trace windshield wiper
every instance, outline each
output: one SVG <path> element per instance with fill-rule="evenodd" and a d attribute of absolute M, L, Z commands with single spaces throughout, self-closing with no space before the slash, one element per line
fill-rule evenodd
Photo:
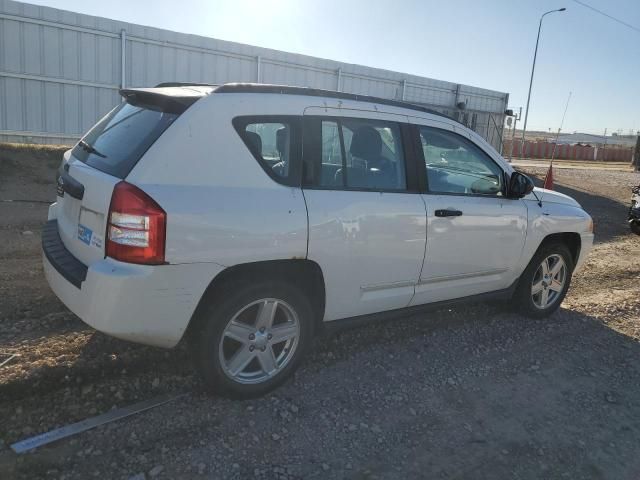
<path fill-rule="evenodd" d="M 91 154 L 97 155 L 98 156 L 102 158 L 107 158 L 107 156 L 101 153 L 92 146 L 83 140 L 80 140 L 79 145 L 86 151 Z"/>

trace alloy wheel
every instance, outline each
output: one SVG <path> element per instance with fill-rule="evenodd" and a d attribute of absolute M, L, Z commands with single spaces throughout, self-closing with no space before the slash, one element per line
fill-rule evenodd
<path fill-rule="evenodd" d="M 222 334 L 219 347 L 219 359 L 224 373 L 236 382 L 247 384 L 254 384 L 266 381 L 278 374 L 291 360 L 299 343 L 300 331 L 300 324 L 297 314 L 291 306 L 282 300 L 273 298 L 265 298 L 250 303 L 242 308 L 231 318 Z"/>
<path fill-rule="evenodd" d="M 532 281 L 531 292 L 532 299 L 535 306 L 540 309 L 545 309 L 556 303 L 561 296 L 567 277 L 567 267 L 565 262 L 561 255 L 557 254 L 552 254 L 545 258 L 538 267 L 535 273 Z"/>

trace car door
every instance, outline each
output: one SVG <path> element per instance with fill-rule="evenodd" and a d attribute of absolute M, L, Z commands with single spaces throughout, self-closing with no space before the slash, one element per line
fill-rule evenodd
<path fill-rule="evenodd" d="M 308 209 L 309 225 L 308 259 L 318 263 L 323 272 L 326 290 L 325 321 L 405 307 L 410 303 L 422 266 L 426 237 L 426 215 L 424 203 L 418 191 L 414 151 L 404 145 L 410 135 L 406 117 L 372 112 L 337 110 L 322 107 L 305 109 L 304 126 L 304 155 L 303 190 Z"/>
<path fill-rule="evenodd" d="M 463 297 L 508 288 L 519 275 L 520 259 L 526 235 L 527 209 L 523 201 L 506 198 L 505 177 L 502 167 L 491 156 L 472 140 L 466 129 L 439 122 L 417 125 L 414 131 L 420 146 L 416 149 L 423 155 L 421 160 L 426 176 L 426 191 L 423 196 L 427 211 L 427 242 L 424 262 L 412 305 Z"/>

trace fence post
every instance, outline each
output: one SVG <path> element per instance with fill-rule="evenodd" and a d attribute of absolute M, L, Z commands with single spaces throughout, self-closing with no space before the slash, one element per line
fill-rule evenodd
<path fill-rule="evenodd" d="M 123 28 L 120 33 L 121 41 L 121 88 L 125 89 L 126 85 L 126 32 Z"/>
<path fill-rule="evenodd" d="M 499 152 L 502 156 L 503 154 L 504 131 L 505 127 L 506 113 L 508 109 L 509 99 L 509 94 L 507 93 L 505 97 L 503 108 L 500 117 L 501 121 L 500 126 L 500 147 Z M 507 134 L 508 136 L 508 131 Z"/>
<path fill-rule="evenodd" d="M 257 78 L 257 83 L 261 83 L 261 56 L 257 56 L 256 58 L 257 62 L 257 72 L 256 70 Z"/>

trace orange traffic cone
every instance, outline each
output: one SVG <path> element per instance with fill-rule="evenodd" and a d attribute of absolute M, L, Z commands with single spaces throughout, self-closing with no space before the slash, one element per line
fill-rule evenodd
<path fill-rule="evenodd" d="M 554 184 L 553 177 L 553 168 L 551 163 L 548 170 L 548 171 L 545 177 L 543 188 L 546 189 L 553 190 L 553 182 Z"/>

